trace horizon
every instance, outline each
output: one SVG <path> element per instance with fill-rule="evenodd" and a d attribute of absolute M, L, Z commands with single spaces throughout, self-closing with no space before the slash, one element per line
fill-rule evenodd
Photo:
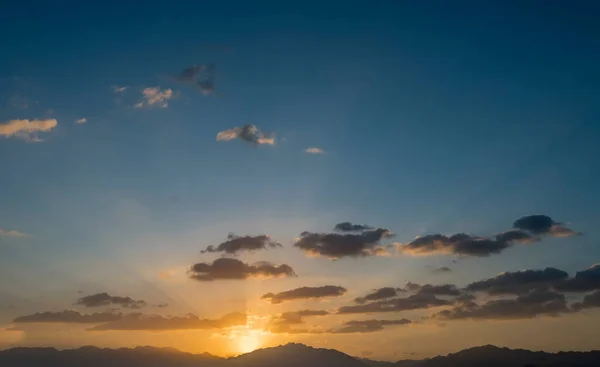
<path fill-rule="evenodd" d="M 86 345 L 115 348 L 144 345 L 225 356 L 295 342 L 377 360 L 421 359 L 463 350 L 474 344 L 550 352 L 600 350 L 600 194 L 600 144 L 600 23 L 600 3 L 590 1 L 440 0 L 369 3 L 365 1 L 284 3 L 273 1 L 211 3 L 192 1 L 135 3 L 31 0 L 27 2 L 10 1 L 0 7 L 0 31 L 7 36 L 0 70 L 0 349 L 42 346 L 70 349 Z"/>

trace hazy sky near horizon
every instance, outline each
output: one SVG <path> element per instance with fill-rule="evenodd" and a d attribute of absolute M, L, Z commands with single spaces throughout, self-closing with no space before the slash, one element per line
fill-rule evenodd
<path fill-rule="evenodd" d="M 600 271 L 599 222 L 600 138 L 600 5 L 593 1 L 428 1 L 275 2 L 155 2 L 8 1 L 0 10 L 3 55 L 0 62 L 0 346 L 51 345 L 63 348 L 90 344 L 114 347 L 146 344 L 227 355 L 294 340 L 380 359 L 420 358 L 482 344 L 549 350 L 600 348 Z"/>

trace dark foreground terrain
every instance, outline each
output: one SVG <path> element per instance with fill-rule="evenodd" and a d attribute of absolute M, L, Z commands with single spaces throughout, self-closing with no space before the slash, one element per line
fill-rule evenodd
<path fill-rule="evenodd" d="M 282 366 L 289 367 L 460 367 L 482 366 L 489 367 L 529 367 L 552 366 L 557 367 L 600 366 L 600 351 L 547 353 L 486 346 L 471 348 L 456 353 L 423 360 L 402 360 L 395 362 L 381 362 L 353 357 L 335 350 L 314 348 L 300 344 L 288 344 L 284 346 L 262 349 L 233 358 L 223 358 L 207 354 L 191 354 L 168 348 L 138 347 L 133 349 L 104 349 L 93 347 L 84 347 L 77 349 L 59 351 L 53 348 L 17 348 L 0 351 L 0 366 L 5 367 L 190 367 L 278 367 Z"/>

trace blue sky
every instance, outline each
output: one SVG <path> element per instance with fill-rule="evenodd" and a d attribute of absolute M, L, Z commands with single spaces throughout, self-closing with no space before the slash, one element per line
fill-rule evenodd
<path fill-rule="evenodd" d="M 0 228 L 31 234 L 25 238 L 0 237 L 0 292 L 38 301 L 39 293 L 58 295 L 88 287 L 97 291 L 120 289 L 119 277 L 130 273 L 147 280 L 151 273 L 191 264 L 203 247 L 221 242 L 230 231 L 240 235 L 269 233 L 287 248 L 253 256 L 260 260 L 291 263 L 298 273 L 351 281 L 374 278 L 365 288 L 407 281 L 466 283 L 504 271 L 553 266 L 573 273 L 599 261 L 599 169 L 600 93 L 598 5 L 593 2 L 528 1 L 396 2 L 305 2 L 293 4 L 277 2 L 181 2 L 158 4 L 63 2 L 64 6 L 32 1 L 4 5 L 0 20 L 5 55 L 0 60 L 0 124 L 16 119 L 57 119 L 58 125 L 35 143 L 14 137 L 0 137 Z M 490 257 L 460 260 L 450 278 L 436 278 L 427 268 L 453 265 L 451 256 L 344 259 L 335 261 L 307 258 L 290 244 L 302 231 L 325 232 L 344 220 L 393 230 L 395 242 L 406 243 L 424 234 L 465 232 L 487 237 L 510 228 L 514 220 L 530 214 L 545 214 L 584 234 L 511 249 Z M 171 78 L 191 64 L 216 64 L 216 91 L 209 96 Z M 253 146 L 242 141 L 215 141 L 218 132 L 251 123 L 276 136 L 277 144 Z M 134 108 L 146 87 L 170 88 L 174 94 L 167 107 Z M 306 154 L 303 149 L 320 147 L 326 154 Z M 114 93 L 113 86 L 128 86 L 123 93 Z M 60 301 L 48 301 L 48 306 L 59 307 Z M 87 123 L 74 123 L 85 116 Z"/>

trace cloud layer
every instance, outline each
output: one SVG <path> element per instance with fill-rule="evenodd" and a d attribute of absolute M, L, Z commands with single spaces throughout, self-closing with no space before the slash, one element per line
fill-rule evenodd
<path fill-rule="evenodd" d="M 225 258 L 220 258 L 211 263 L 200 263 L 194 264 L 188 272 L 189 277 L 194 280 L 203 281 L 226 280 L 237 280 L 251 278 L 270 278 L 296 276 L 295 272 L 289 265 L 283 264 L 278 266 L 267 262 L 263 262 L 252 265 L 249 265 L 237 259 Z"/>
<path fill-rule="evenodd" d="M 272 248 L 283 247 L 280 243 L 272 240 L 268 235 L 249 236 L 237 236 L 231 233 L 227 236 L 227 241 L 224 242 L 215 247 L 211 245 L 201 252 L 203 253 L 220 252 L 228 254 L 236 254 L 243 251 L 252 251 Z"/>
<path fill-rule="evenodd" d="M 267 300 L 272 304 L 278 304 L 287 301 L 302 299 L 316 299 L 328 297 L 335 297 L 343 295 L 347 292 L 346 288 L 340 286 L 326 285 L 327 286 L 313 287 L 302 287 L 291 290 L 278 293 L 269 293 L 262 295 L 260 299 Z"/>

